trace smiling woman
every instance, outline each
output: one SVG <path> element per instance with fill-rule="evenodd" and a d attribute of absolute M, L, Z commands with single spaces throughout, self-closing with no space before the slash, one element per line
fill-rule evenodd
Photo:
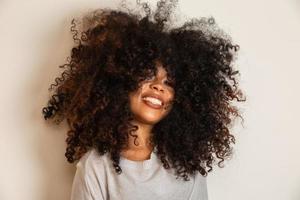
<path fill-rule="evenodd" d="M 168 114 L 172 107 L 172 102 L 174 98 L 174 89 L 170 86 L 166 84 L 167 76 L 166 72 L 160 65 L 157 70 L 158 72 L 156 76 L 150 80 L 144 81 L 138 90 L 130 94 L 130 106 L 131 110 L 135 116 L 136 120 L 140 121 L 141 123 L 145 123 L 153 125 L 160 121 L 164 117 Z"/>
<path fill-rule="evenodd" d="M 71 28 L 74 40 L 79 44 L 72 48 L 70 62 L 62 66 L 69 67 L 62 74 L 62 78 L 56 79 L 55 92 L 43 111 L 45 119 L 57 117 L 61 120 L 66 118 L 70 129 L 66 140 L 67 146 L 65 156 L 69 162 L 78 161 L 72 189 L 72 200 L 87 199 L 120 199 L 127 200 L 138 199 L 207 200 L 206 177 L 216 159 L 220 159 L 219 164 L 231 155 L 231 145 L 234 141 L 234 137 L 228 128 L 235 117 L 240 116 L 237 108 L 230 104 L 234 100 L 241 101 L 242 93 L 234 76 L 238 73 L 232 65 L 238 46 L 232 44 L 230 37 L 217 28 L 213 18 L 192 19 L 179 27 L 170 29 L 167 23 L 171 20 L 170 15 L 172 10 L 176 5 L 176 1 L 159 1 L 157 10 L 152 13 L 147 3 L 142 4 L 147 16 L 134 14 L 129 12 L 105 9 L 96 10 L 85 17 L 86 25 L 79 39 L 75 21 Z"/>
<path fill-rule="evenodd" d="M 167 73 L 161 65 L 162 63 L 156 62 L 157 66 L 156 67 L 157 74 L 147 77 L 146 80 L 139 83 L 139 88 L 135 91 L 129 94 L 130 109 L 135 118 L 130 122 L 139 128 L 139 130 L 135 132 L 137 136 L 133 142 L 132 138 L 128 141 L 128 149 L 122 151 L 122 156 L 132 160 L 142 160 L 149 159 L 150 154 L 153 150 L 153 145 L 149 140 L 152 128 L 156 124 L 168 114 L 172 108 L 172 105 L 174 97 L 174 88 L 167 84 L 166 83 L 168 78 Z"/>

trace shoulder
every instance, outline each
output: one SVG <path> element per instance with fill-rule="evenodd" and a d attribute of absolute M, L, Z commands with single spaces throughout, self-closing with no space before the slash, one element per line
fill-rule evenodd
<path fill-rule="evenodd" d="M 75 176 L 73 181 L 72 192 L 72 200 L 79 199 L 107 199 L 107 194 L 105 189 L 106 187 L 107 168 L 106 159 L 107 154 L 100 155 L 97 150 L 92 149 L 87 152 L 81 157 L 76 165 L 76 171 Z"/>
<path fill-rule="evenodd" d="M 90 172 L 97 172 L 95 170 L 96 168 L 99 173 L 99 170 L 104 169 L 107 164 L 108 155 L 109 154 L 105 153 L 102 155 L 94 148 L 93 148 L 88 151 L 81 157 L 76 165 L 76 168 L 81 170 L 86 173 Z"/>

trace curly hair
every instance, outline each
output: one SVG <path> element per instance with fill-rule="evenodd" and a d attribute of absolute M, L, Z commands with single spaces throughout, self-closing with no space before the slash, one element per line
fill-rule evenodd
<path fill-rule="evenodd" d="M 67 146 L 65 156 L 70 163 L 80 159 L 89 149 L 94 148 L 102 155 L 108 151 L 116 172 L 119 174 L 123 171 L 119 165 L 120 153 L 128 142 L 128 135 L 137 137 L 134 133 L 138 128 L 130 123 L 133 118 L 129 105 L 129 99 L 128 94 L 138 88 L 140 82 L 156 72 L 155 61 L 159 60 L 166 71 L 168 76 L 172 81 L 175 92 L 173 108 L 167 116 L 154 125 L 150 139 L 151 143 L 157 146 L 157 154 L 165 169 L 174 168 L 177 176 L 183 177 L 188 182 L 188 175 L 194 175 L 196 171 L 205 177 L 211 171 L 215 160 L 219 159 L 218 166 L 233 153 L 231 144 L 235 144 L 235 138 L 229 130 L 234 118 L 238 116 L 242 118 L 237 107 L 232 105 L 232 100 L 244 101 L 242 92 L 238 87 L 236 76 L 240 72 L 233 69 L 233 64 L 240 46 L 232 44 L 232 39 L 217 26 L 213 17 L 192 18 L 177 27 L 171 27 L 166 23 L 171 22 L 172 11 L 176 6 L 177 1 L 159 1 L 155 12 L 151 12 L 150 6 L 146 3 L 139 3 L 147 14 L 143 16 L 127 11 L 107 9 L 96 9 L 86 14 L 83 19 L 85 28 L 81 31 L 79 38 L 78 23 L 73 19 L 71 23 L 71 30 L 75 44 L 71 51 L 71 56 L 66 64 L 59 66 L 65 69 L 50 87 L 50 91 L 56 88 L 48 102 L 47 106 L 42 109 L 45 120 L 52 117 L 57 124 L 66 118 L 69 127 L 66 140 Z"/>

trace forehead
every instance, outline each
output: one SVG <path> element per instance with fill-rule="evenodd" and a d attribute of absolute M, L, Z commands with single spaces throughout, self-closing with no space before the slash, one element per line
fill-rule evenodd
<path fill-rule="evenodd" d="M 167 72 L 163 67 L 161 63 L 162 62 L 156 61 L 157 75 L 158 76 L 166 76 L 167 74 Z"/>

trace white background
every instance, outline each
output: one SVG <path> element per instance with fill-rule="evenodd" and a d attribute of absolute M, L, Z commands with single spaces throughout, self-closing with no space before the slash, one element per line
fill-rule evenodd
<path fill-rule="evenodd" d="M 300 154 L 299 107 L 300 97 L 299 93 L 300 79 L 300 2 L 295 0 L 253 0 L 249 1 L 235 0 L 180 0 L 178 10 L 187 17 L 214 16 L 218 25 L 231 35 L 235 43 L 239 44 L 241 48 L 236 68 L 241 72 L 240 85 L 247 95 L 247 102 L 240 105 L 245 120 L 243 127 L 239 121 L 233 130 L 236 137 L 235 151 L 231 160 L 225 162 L 225 168 L 215 168 L 208 176 L 209 200 L 300 200 Z M 29 0 L 25 1 L 9 0 L 0 0 L 0 89 L 1 93 L 0 138 L 0 153 L 1 157 L 0 174 L 0 200 L 69 200 L 72 181 L 76 167 L 66 162 L 65 151 L 66 126 L 65 122 L 59 126 L 49 125 L 42 117 L 41 110 L 48 99 L 48 87 L 61 72 L 58 66 L 65 63 L 73 43 L 69 30 L 71 19 L 90 9 L 108 6 L 112 8 L 120 1 L 98 0 Z"/>

